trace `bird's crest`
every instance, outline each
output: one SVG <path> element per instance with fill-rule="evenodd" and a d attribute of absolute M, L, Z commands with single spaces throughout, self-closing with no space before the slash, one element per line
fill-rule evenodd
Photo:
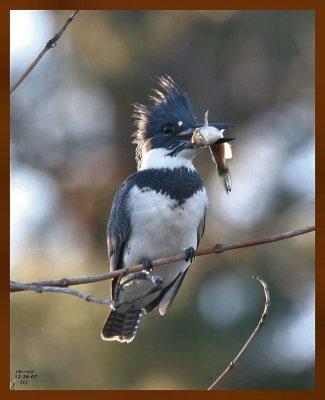
<path fill-rule="evenodd" d="M 179 121 L 183 121 L 195 125 L 196 119 L 192 111 L 190 103 L 187 94 L 179 88 L 179 87 L 170 76 L 166 75 L 156 78 L 159 88 L 153 90 L 153 95 L 149 95 L 150 105 L 146 105 L 135 103 L 133 110 L 133 116 L 135 120 L 136 131 L 132 135 L 134 139 L 133 142 L 137 145 L 136 154 L 138 165 L 141 160 L 142 147 L 146 141 L 162 130 L 165 124 Z"/>

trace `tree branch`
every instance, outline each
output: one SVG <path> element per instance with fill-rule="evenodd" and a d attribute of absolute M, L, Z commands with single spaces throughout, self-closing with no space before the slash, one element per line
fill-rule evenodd
<path fill-rule="evenodd" d="M 315 231 L 315 225 L 305 228 L 294 230 L 260 239 L 237 243 L 227 244 L 219 244 L 203 249 L 198 249 L 196 252 L 196 256 L 200 256 L 210 254 L 219 254 L 231 250 L 255 246 L 264 244 L 283 240 Z M 28 283 L 27 285 L 47 287 L 67 287 L 69 286 L 102 281 L 125 275 L 132 273 L 143 271 L 143 265 L 139 264 L 131 267 L 109 272 L 104 274 L 69 278 L 63 278 L 54 280 L 38 281 Z M 186 258 L 185 251 L 177 255 L 159 259 L 152 261 L 153 268 L 163 265 L 173 263 Z M 25 291 L 24 287 L 15 282 L 10 282 L 10 292 Z"/>
<path fill-rule="evenodd" d="M 78 297 L 88 302 L 96 303 L 98 304 L 113 305 L 113 302 L 107 299 L 97 297 L 93 295 L 83 292 L 78 291 L 74 289 L 68 288 L 48 286 L 41 286 L 30 284 L 24 284 L 11 281 L 10 283 L 10 287 L 16 289 L 15 291 L 34 291 L 38 293 L 49 292 L 62 293 Z"/>
<path fill-rule="evenodd" d="M 150 289 L 145 293 L 128 302 L 126 301 L 122 303 L 117 303 L 112 300 L 101 298 L 95 296 L 84 292 L 78 291 L 74 289 L 51 286 L 40 286 L 31 284 L 19 283 L 10 280 L 10 285 L 12 289 L 15 289 L 15 291 L 33 291 L 37 293 L 49 292 L 60 293 L 71 295 L 82 299 L 88 302 L 107 305 L 114 307 L 118 306 L 119 307 L 123 305 L 131 304 L 135 301 L 139 300 L 159 290 L 160 286 L 156 286 Z"/>
<path fill-rule="evenodd" d="M 247 349 L 252 342 L 267 319 L 268 317 L 268 313 L 270 305 L 270 297 L 268 287 L 264 280 L 258 277 L 252 277 L 255 279 L 262 285 L 264 291 L 265 301 L 264 309 L 256 327 L 235 358 L 230 362 L 228 366 L 216 379 L 208 388 L 207 390 L 212 390 L 217 388 L 217 386 L 220 382 L 229 372 L 235 368 L 240 358 Z"/>
<path fill-rule="evenodd" d="M 74 18 L 79 11 L 80 10 L 75 10 L 67 19 L 59 32 L 58 32 L 48 41 L 43 49 L 21 76 L 17 81 L 10 89 L 10 94 L 14 92 L 14 91 L 25 79 L 32 71 L 45 54 L 48 50 L 56 46 L 57 42 L 60 38 L 66 29 L 68 25 L 72 22 Z"/>

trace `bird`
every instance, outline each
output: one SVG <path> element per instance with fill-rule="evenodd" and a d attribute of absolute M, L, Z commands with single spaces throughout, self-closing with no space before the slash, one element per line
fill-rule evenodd
<path fill-rule="evenodd" d="M 202 150 L 195 147 L 191 140 L 194 130 L 204 124 L 198 124 L 187 95 L 169 75 L 156 78 L 157 87 L 149 97 L 150 105 L 135 103 L 133 115 L 136 128 L 133 142 L 136 146 L 135 156 L 138 169 L 124 181 L 114 197 L 107 228 L 107 242 L 110 261 L 110 272 L 139 264 L 143 264 L 143 272 L 126 274 L 112 280 L 111 287 L 112 306 L 108 317 L 102 328 L 101 335 L 102 340 L 130 343 L 136 336 L 139 324 L 144 315 L 158 308 L 160 315 L 165 315 L 173 301 L 195 257 L 195 252 L 204 233 L 206 214 L 209 202 L 203 181 L 193 164 L 193 158 Z M 152 260 L 177 254 L 185 251 L 185 258 L 180 261 L 152 268 Z M 232 124 L 216 123 L 211 125 L 222 131 L 232 127 Z"/>

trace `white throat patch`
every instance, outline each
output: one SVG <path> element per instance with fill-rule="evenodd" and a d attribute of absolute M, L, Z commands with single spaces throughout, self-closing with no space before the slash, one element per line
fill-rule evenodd
<path fill-rule="evenodd" d="M 161 148 L 153 149 L 149 151 L 142 154 L 142 157 L 140 170 L 151 169 L 169 168 L 172 169 L 180 167 L 186 167 L 190 169 L 195 169 L 192 163 L 193 155 L 193 150 L 184 150 L 180 152 L 175 156 L 170 156 L 166 155 L 171 151 Z"/>

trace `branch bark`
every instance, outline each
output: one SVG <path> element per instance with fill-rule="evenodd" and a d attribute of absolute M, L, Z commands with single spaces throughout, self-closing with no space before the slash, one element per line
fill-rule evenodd
<path fill-rule="evenodd" d="M 15 90 L 25 79 L 32 71 L 48 50 L 56 46 L 57 42 L 60 38 L 66 29 L 68 25 L 72 22 L 74 18 L 79 11 L 80 10 L 75 10 L 67 19 L 62 27 L 59 32 L 58 32 L 48 41 L 43 49 L 30 65 L 21 76 L 17 81 L 10 89 L 10 94 L 12 94 Z"/>
<path fill-rule="evenodd" d="M 10 287 L 16 289 L 15 291 L 33 291 L 39 293 L 48 292 L 61 293 L 70 295 L 78 297 L 88 302 L 99 304 L 109 305 L 109 306 L 113 305 L 113 301 L 106 299 L 97 297 L 91 294 L 75 290 L 75 289 L 59 287 L 51 286 L 42 286 L 30 284 L 19 283 L 11 281 L 10 283 Z"/>
<path fill-rule="evenodd" d="M 306 228 L 299 229 L 286 232 L 255 240 L 229 244 L 217 244 L 204 249 L 198 249 L 196 252 L 196 256 L 201 256 L 211 254 L 219 254 L 228 251 L 243 248 L 251 247 L 264 244 L 283 240 L 315 231 L 315 226 L 313 225 Z M 27 285 L 46 287 L 65 287 L 82 284 L 98 282 L 110 279 L 124 275 L 142 271 L 144 266 L 140 264 L 131 267 L 109 272 L 103 274 L 69 278 L 62 278 L 54 280 L 38 281 L 27 283 Z M 153 268 L 185 259 L 185 251 L 176 255 L 155 260 L 152 262 Z M 10 292 L 15 292 L 27 290 L 22 286 L 16 286 L 21 284 L 12 281 L 10 284 Z"/>
<path fill-rule="evenodd" d="M 255 279 L 262 285 L 264 292 L 265 300 L 264 309 L 256 327 L 243 346 L 235 358 L 231 361 L 227 367 L 215 380 L 208 388 L 207 390 L 211 390 L 216 389 L 221 380 L 231 371 L 235 368 L 239 360 L 244 353 L 252 342 L 264 324 L 268 317 L 268 313 L 270 305 L 270 297 L 268 287 L 265 281 L 259 277 L 252 276 L 254 280 Z"/>

